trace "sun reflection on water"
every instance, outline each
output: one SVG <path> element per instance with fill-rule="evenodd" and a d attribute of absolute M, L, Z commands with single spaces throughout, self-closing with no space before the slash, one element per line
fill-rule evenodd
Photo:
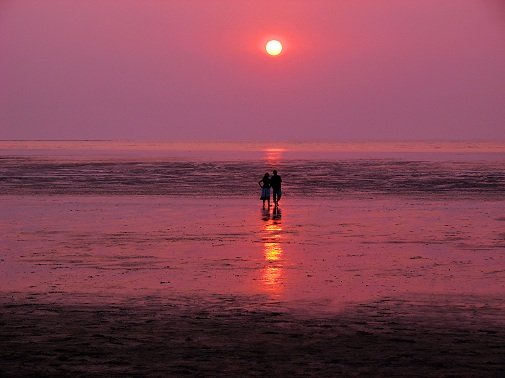
<path fill-rule="evenodd" d="M 282 155 L 286 150 L 282 148 L 270 148 L 265 150 L 265 159 L 268 165 L 277 165 L 281 162 L 282 158 Z"/>
<path fill-rule="evenodd" d="M 265 262 L 266 263 L 262 273 L 262 281 L 264 284 L 266 289 L 271 293 L 277 294 L 282 291 L 283 283 L 283 263 L 282 254 L 283 256 L 282 239 L 281 210 L 277 207 L 275 207 L 271 215 L 269 209 L 263 210 L 262 217 L 264 222 L 263 229 L 263 246 Z"/>

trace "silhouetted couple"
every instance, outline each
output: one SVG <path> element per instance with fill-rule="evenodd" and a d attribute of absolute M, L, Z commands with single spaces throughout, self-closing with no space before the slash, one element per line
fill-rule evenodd
<path fill-rule="evenodd" d="M 263 207 L 265 207 L 265 202 L 268 201 L 268 207 L 270 207 L 270 189 L 272 189 L 273 195 L 273 201 L 275 206 L 277 207 L 281 198 L 282 193 L 281 188 L 282 178 L 278 175 L 276 170 L 273 170 L 273 175 L 271 176 L 267 172 L 263 177 L 258 183 L 262 189 L 260 198 L 263 202 Z"/>

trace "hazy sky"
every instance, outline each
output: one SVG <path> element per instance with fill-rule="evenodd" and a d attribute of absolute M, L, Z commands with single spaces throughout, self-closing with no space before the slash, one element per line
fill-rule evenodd
<path fill-rule="evenodd" d="M 499 0 L 264 0 L 0 0 L 0 139 L 286 140 L 407 139 L 478 139 L 505 140 L 505 1 Z M 283 55 L 274 58 L 266 55 L 262 46 L 273 36 L 284 44 Z"/>

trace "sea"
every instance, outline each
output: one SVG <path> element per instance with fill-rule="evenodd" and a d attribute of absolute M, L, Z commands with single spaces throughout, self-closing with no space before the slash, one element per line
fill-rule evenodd
<path fill-rule="evenodd" d="M 337 198 L 353 196 L 407 196 L 505 199 L 505 142 L 477 142 L 473 141 L 445 142 L 436 141 L 364 142 L 192 142 L 112 141 L 0 141 L 0 195 L 151 195 L 197 197 L 253 197 L 259 195 L 259 181 L 265 173 L 276 169 L 283 178 L 283 198 Z"/>

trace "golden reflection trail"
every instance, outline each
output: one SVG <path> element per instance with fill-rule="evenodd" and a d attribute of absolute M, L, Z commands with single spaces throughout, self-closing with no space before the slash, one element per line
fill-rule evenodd
<path fill-rule="evenodd" d="M 281 211 L 279 208 L 275 207 L 271 214 L 269 209 L 262 210 L 262 218 L 264 222 L 263 233 L 264 256 L 266 264 L 263 270 L 262 279 L 267 290 L 272 293 L 278 293 L 282 291 L 283 268 L 282 259 L 283 251 L 281 242 L 282 238 Z"/>
<path fill-rule="evenodd" d="M 265 161 L 266 160 L 267 164 L 273 166 L 279 164 L 281 161 L 283 152 L 285 152 L 285 149 L 281 148 L 270 148 L 266 150 L 265 151 L 266 157 Z"/>

